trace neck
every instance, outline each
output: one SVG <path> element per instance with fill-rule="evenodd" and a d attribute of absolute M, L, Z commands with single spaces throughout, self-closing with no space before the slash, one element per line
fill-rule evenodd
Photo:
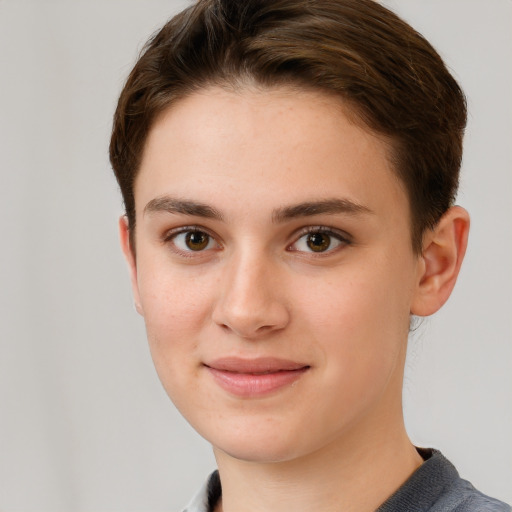
<path fill-rule="evenodd" d="M 369 421 L 367 427 L 358 423 L 354 432 L 344 433 L 342 441 L 336 440 L 313 453 L 290 461 L 267 463 L 243 461 L 235 459 L 223 452 L 215 449 L 223 490 L 222 500 L 217 510 L 224 512 L 248 512 L 264 510 L 268 512 L 291 510 L 298 512 L 315 510 L 357 512 L 373 512 L 422 464 L 422 460 L 407 436 L 402 421 L 391 430 L 387 428 L 376 429 L 374 421 Z"/>

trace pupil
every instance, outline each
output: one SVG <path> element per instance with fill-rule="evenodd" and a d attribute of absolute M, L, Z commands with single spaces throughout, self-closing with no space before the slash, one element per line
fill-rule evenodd
<path fill-rule="evenodd" d="M 321 233 L 315 233 L 310 235 L 309 236 L 307 242 L 308 247 L 312 250 L 316 252 L 320 252 L 324 251 L 328 249 L 330 245 L 330 238 L 328 235 Z"/>
<path fill-rule="evenodd" d="M 208 235 L 205 233 L 197 231 L 187 233 L 186 238 L 186 244 L 189 249 L 196 251 L 204 249 L 208 244 Z"/>

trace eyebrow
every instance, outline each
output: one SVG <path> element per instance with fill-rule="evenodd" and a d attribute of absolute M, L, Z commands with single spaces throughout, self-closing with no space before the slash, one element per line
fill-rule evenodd
<path fill-rule="evenodd" d="M 324 214 L 340 214 L 340 213 L 352 215 L 359 214 L 374 214 L 372 210 L 365 206 L 347 199 L 340 199 L 336 198 L 316 201 L 310 201 L 296 204 L 275 209 L 272 214 L 272 221 L 275 223 L 280 223 L 294 218 L 307 217 Z M 206 218 L 223 221 L 224 217 L 220 211 L 213 207 L 204 203 L 165 196 L 151 199 L 146 205 L 144 209 L 144 213 L 152 213 L 165 212 Z"/>
<path fill-rule="evenodd" d="M 216 209 L 206 204 L 194 201 L 184 200 L 165 196 L 150 200 L 146 205 L 144 209 L 144 213 L 149 213 L 164 212 L 181 214 L 201 217 L 218 220 L 223 220 L 222 214 Z"/>
<path fill-rule="evenodd" d="M 273 222 L 278 223 L 295 218 L 306 217 L 324 214 L 340 214 L 340 213 L 353 215 L 358 214 L 373 214 L 374 212 L 367 207 L 347 199 L 336 199 L 306 202 L 280 208 L 274 211 L 272 217 Z"/>

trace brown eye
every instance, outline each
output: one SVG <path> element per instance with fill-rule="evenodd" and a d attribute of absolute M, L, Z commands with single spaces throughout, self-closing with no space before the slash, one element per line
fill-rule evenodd
<path fill-rule="evenodd" d="M 212 249 L 219 248 L 219 245 L 213 237 L 204 231 L 197 229 L 183 229 L 183 231 L 172 234 L 166 238 L 166 242 L 170 243 L 180 254 L 186 253 L 190 254 L 196 252 L 204 252 Z"/>
<path fill-rule="evenodd" d="M 185 243 L 188 249 L 195 251 L 200 251 L 205 249 L 208 245 L 210 241 L 209 235 L 203 232 L 199 231 L 190 231 L 185 234 Z"/>
<path fill-rule="evenodd" d="M 330 247 L 331 243 L 331 238 L 328 234 L 322 233 L 313 233 L 308 235 L 306 243 L 311 250 L 315 252 L 321 252 L 326 251 Z"/>
<path fill-rule="evenodd" d="M 341 233 L 339 233 L 328 228 L 319 227 L 317 228 L 311 228 L 310 232 L 303 235 L 299 238 L 289 248 L 289 250 L 307 253 L 330 253 L 351 243 L 349 239 Z"/>

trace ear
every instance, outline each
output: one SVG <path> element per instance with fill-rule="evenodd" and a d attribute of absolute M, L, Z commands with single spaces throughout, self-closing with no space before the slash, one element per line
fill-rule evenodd
<path fill-rule="evenodd" d="M 435 228 L 425 234 L 423 242 L 423 250 L 420 259 L 418 281 L 411 307 L 411 313 L 420 316 L 428 316 L 439 310 L 448 299 L 455 285 L 466 250 L 468 238 L 470 220 L 466 210 L 457 206 L 453 206 L 445 213 Z"/>
<path fill-rule="evenodd" d="M 127 217 L 124 215 L 119 218 L 119 230 L 121 246 L 125 259 L 128 263 L 134 301 L 135 307 L 138 313 L 143 316 L 143 310 L 141 304 L 138 285 L 136 261 L 134 248 L 132 248 L 130 240 L 130 231 Z"/>

